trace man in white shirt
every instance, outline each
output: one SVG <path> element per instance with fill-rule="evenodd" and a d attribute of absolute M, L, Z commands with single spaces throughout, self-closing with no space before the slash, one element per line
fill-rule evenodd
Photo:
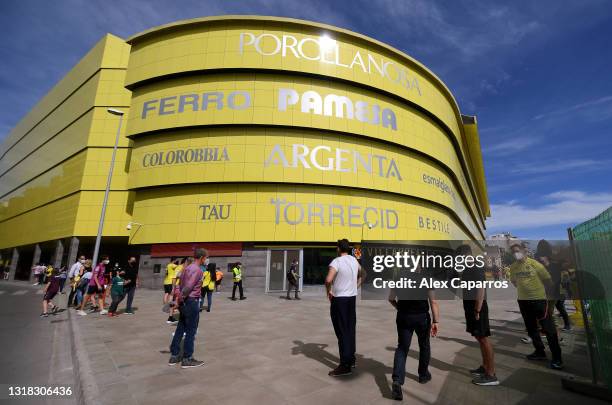
<path fill-rule="evenodd" d="M 350 255 L 351 248 L 348 239 L 338 240 L 337 248 L 339 256 L 330 263 L 328 274 L 325 281 L 328 299 L 330 300 L 330 315 L 338 341 L 340 357 L 340 364 L 333 370 L 328 374 L 335 377 L 352 374 L 352 369 L 355 365 L 356 339 L 356 299 L 358 288 L 363 280 L 361 267 L 355 257 Z"/>
<path fill-rule="evenodd" d="M 81 255 L 75 263 L 71 267 L 68 273 L 68 279 L 71 285 L 71 289 L 68 300 L 68 306 L 71 306 L 75 304 L 76 292 L 76 287 L 74 284 L 74 278 L 78 276 L 84 267 L 85 260 L 85 256 Z"/>

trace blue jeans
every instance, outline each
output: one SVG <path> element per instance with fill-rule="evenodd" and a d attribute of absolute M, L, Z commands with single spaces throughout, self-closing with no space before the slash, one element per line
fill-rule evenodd
<path fill-rule="evenodd" d="M 170 348 L 172 356 L 178 356 L 180 352 L 180 344 L 183 337 L 183 332 L 185 335 L 183 350 L 183 358 L 188 359 L 193 356 L 194 348 L 194 340 L 199 321 L 199 310 L 198 299 L 191 298 L 187 298 L 184 303 L 179 309 L 180 314 L 179 319 Z"/>
<path fill-rule="evenodd" d="M 417 334 L 419 349 L 419 355 L 418 372 L 419 376 L 423 377 L 429 374 L 428 368 L 431 355 L 429 334 L 431 325 L 429 313 L 403 313 L 398 311 L 396 320 L 398 339 L 398 344 L 395 353 L 392 380 L 402 385 L 404 385 L 406 360 L 410 347 L 413 334 Z"/>
<path fill-rule="evenodd" d="M 83 299 L 83 293 L 82 289 L 78 288 L 76 290 L 76 307 L 80 306 Z"/>
<path fill-rule="evenodd" d="M 204 296 L 206 296 L 207 300 L 207 305 L 208 303 L 207 310 L 210 312 L 212 305 L 212 295 L 214 291 L 210 291 L 207 287 L 203 287 L 201 290 L 200 306 L 200 310 L 202 310 L 204 306 Z"/>

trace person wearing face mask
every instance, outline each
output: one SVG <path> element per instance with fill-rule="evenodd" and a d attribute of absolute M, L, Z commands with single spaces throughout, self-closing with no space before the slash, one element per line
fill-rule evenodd
<path fill-rule="evenodd" d="M 126 308 L 125 315 L 133 315 L 134 313 L 132 307 L 133 301 L 138 280 L 138 267 L 136 259 L 134 256 L 129 258 L 128 263 L 125 269 L 125 278 L 124 288 L 125 294 L 127 298 L 126 303 Z"/>
<path fill-rule="evenodd" d="M 76 297 L 77 287 L 77 282 L 76 278 L 82 276 L 83 272 L 85 260 L 86 260 L 84 255 L 81 255 L 75 263 L 71 267 L 68 273 L 68 278 L 70 282 L 71 288 L 68 300 L 68 306 L 72 306 L 76 305 L 75 301 Z"/>
<path fill-rule="evenodd" d="M 563 368 L 562 354 L 555 326 L 548 311 L 546 291 L 552 289 L 552 280 L 550 275 L 543 265 L 525 254 L 525 248 L 519 244 L 513 244 L 511 248 L 515 261 L 510 267 L 510 280 L 517 289 L 519 307 L 529 336 L 535 349 L 533 353 L 526 356 L 528 360 L 546 360 L 547 358 L 544 345 L 541 338 L 538 324 L 540 325 L 547 338 L 552 355 L 551 368 L 559 370 Z"/>
<path fill-rule="evenodd" d="M 104 302 L 103 298 L 105 278 L 105 270 L 110 261 L 108 255 L 102 255 L 101 258 L 102 258 L 101 262 L 97 264 L 92 273 L 87 292 L 81 305 L 81 310 L 77 313 L 82 316 L 86 315 L 84 308 L 91 296 L 94 306 L 91 312 L 95 312 L 100 309 L 100 315 L 104 315 L 108 313 L 108 311 L 104 309 Z M 95 307 L 95 296 L 98 300 L 98 307 Z"/>
<path fill-rule="evenodd" d="M 197 330 L 199 322 L 199 301 L 201 297 L 201 289 L 203 274 L 200 266 L 204 263 L 209 253 L 204 248 L 197 248 L 194 252 L 194 262 L 181 271 L 179 289 L 176 298 L 176 304 L 180 314 L 178 323 L 170 347 L 171 355 L 167 365 L 174 366 L 180 362 L 183 369 L 203 366 L 205 362 L 193 359 L 194 345 L 194 340 Z M 183 352 L 182 359 L 180 356 L 182 339 L 183 341 Z"/>

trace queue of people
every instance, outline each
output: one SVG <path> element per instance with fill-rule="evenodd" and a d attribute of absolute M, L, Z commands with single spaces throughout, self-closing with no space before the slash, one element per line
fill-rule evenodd
<path fill-rule="evenodd" d="M 51 266 L 37 265 L 33 270 L 37 278 L 37 285 L 44 285 L 43 311 L 40 317 L 47 317 L 50 309 L 56 312 L 58 307 L 52 301 L 57 294 L 63 294 L 64 285 L 69 284 L 70 290 L 67 301 L 67 306 L 75 309 L 77 314 L 84 316 L 88 314 L 97 312 L 101 315 L 118 316 L 117 307 L 126 296 L 128 300 L 124 314 L 134 314 L 132 306 L 138 278 L 138 269 L 135 257 L 130 257 L 124 269 L 117 262 L 113 268 L 109 267 L 110 259 L 108 255 L 102 255 L 98 264 L 92 270 L 92 261 L 81 255 L 69 268 L 55 269 Z M 106 302 L 108 297 L 110 297 L 110 306 Z"/>
<path fill-rule="evenodd" d="M 511 247 L 514 260 L 507 275 L 517 290 L 518 305 L 534 351 L 526 356 L 526 360 L 535 361 L 547 360 L 547 356 L 541 335 L 546 336 L 552 357 L 550 367 L 559 371 L 564 367 L 558 331 L 553 318 L 554 307 L 558 309 L 564 322 L 564 331 L 571 328 L 561 292 L 562 277 L 559 263 L 553 259 L 551 245 L 541 240 L 534 258 L 528 257 L 525 245 L 515 244 Z M 209 259 L 206 249 L 197 248 L 192 257 L 172 258 L 166 267 L 163 302 L 169 313 L 168 323 L 177 325 L 170 346 L 171 355 L 168 364 L 172 366 L 180 364 L 182 368 L 200 367 L 205 363 L 194 358 L 194 340 L 198 330 L 200 311 L 212 311 L 213 293 L 219 289 L 224 274 Z M 438 335 L 442 318 L 434 288 L 418 291 L 422 295 L 406 297 L 405 291 L 392 289 L 387 299 L 396 311 L 397 345 L 394 353 L 392 379 L 392 398 L 402 401 L 406 362 L 413 335 L 416 334 L 419 348 L 418 383 L 426 384 L 433 378 L 428 368 L 431 357 L 431 338 Z M 356 312 L 358 291 L 365 278 L 365 272 L 356 258 L 350 254 L 352 250 L 348 239 L 341 239 L 337 245 L 338 256 L 329 264 L 325 285 L 330 307 L 330 319 L 338 342 L 339 364 L 328 374 L 333 377 L 351 375 L 356 366 Z M 71 288 L 68 303 L 78 309 L 79 315 L 85 315 L 86 304 L 91 303 L 90 312 L 98 312 L 102 315 L 117 316 L 117 306 L 127 297 L 126 314 L 132 313 L 132 304 L 138 273 L 135 257 L 131 257 L 124 270 L 117 264 L 109 271 L 110 258 L 104 255 L 92 271 L 92 262 L 81 255 L 65 274 Z M 466 330 L 478 343 L 481 354 L 481 364 L 469 371 L 475 385 L 486 386 L 500 385 L 495 370 L 494 349 L 492 344 L 486 291 L 482 289 L 463 290 L 463 302 Z M 59 309 L 52 299 L 61 291 L 61 271 L 53 269 L 39 268 L 44 275 L 43 318 Z M 295 288 L 295 299 L 299 299 L 299 269 L 297 260 L 293 260 L 287 272 L 288 296 Z M 238 262 L 230 266 L 233 280 L 232 300 L 236 300 L 236 289 L 244 300 L 242 264 Z M 485 281 L 487 270 L 474 267 L 460 273 L 463 281 Z M 462 244 L 455 252 L 459 255 L 472 255 L 471 247 Z M 105 310 L 105 299 L 107 289 L 111 297 L 110 307 Z M 418 268 L 410 277 L 423 277 Z"/>

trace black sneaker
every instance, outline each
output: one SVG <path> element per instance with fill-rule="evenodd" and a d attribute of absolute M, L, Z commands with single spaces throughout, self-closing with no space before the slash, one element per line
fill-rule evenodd
<path fill-rule="evenodd" d="M 174 366 L 180 362 L 181 360 L 179 356 L 171 356 L 168 362 L 169 367 L 170 366 Z"/>
<path fill-rule="evenodd" d="M 287 295 L 286 300 L 293 300 L 288 296 Z"/>
<path fill-rule="evenodd" d="M 472 381 L 473 384 L 481 386 L 494 386 L 499 385 L 499 381 L 495 375 L 488 375 L 484 374 L 474 378 Z"/>
<path fill-rule="evenodd" d="M 537 351 L 533 352 L 533 353 L 526 355 L 526 358 L 529 360 L 547 360 L 547 357 L 545 353 L 541 353 Z"/>
<path fill-rule="evenodd" d="M 335 377 L 344 376 L 352 374 L 352 370 L 350 366 L 346 366 L 340 365 L 328 373 L 329 376 Z"/>
<path fill-rule="evenodd" d="M 550 364 L 550 368 L 556 370 L 562 370 L 564 367 L 564 365 L 562 361 L 558 360 L 553 360 Z"/>
<path fill-rule="evenodd" d="M 234 297 L 231 298 L 232 301 L 235 301 L 238 300 Z"/>
<path fill-rule="evenodd" d="M 202 361 L 197 360 L 193 358 L 188 358 L 190 359 L 183 359 L 181 363 L 181 367 L 182 369 L 199 367 L 204 365 L 204 362 Z"/>
<path fill-rule="evenodd" d="M 403 399 L 403 394 L 401 385 L 397 382 L 393 382 L 392 385 L 392 391 L 391 396 L 392 394 L 392 399 L 400 401 L 404 400 Z"/>
<path fill-rule="evenodd" d="M 428 371 L 427 374 L 421 375 L 419 375 L 418 380 L 419 383 L 421 384 L 425 384 L 431 380 L 432 378 L 431 374 Z"/>
<path fill-rule="evenodd" d="M 297 297 L 296 295 L 295 300 L 301 300 L 301 299 L 298 295 Z"/>
<path fill-rule="evenodd" d="M 126 315 L 134 315 L 134 312 L 132 311 L 127 311 L 123 313 Z"/>
<path fill-rule="evenodd" d="M 42 313 L 41 312 L 40 317 L 48 317 L 48 313 Z"/>
<path fill-rule="evenodd" d="M 241 300 L 246 300 L 247 298 L 248 297 L 244 297 L 244 296 L 239 299 Z"/>
<path fill-rule="evenodd" d="M 166 322 L 168 324 L 173 324 L 174 322 L 174 318 L 170 316 L 170 318 L 169 316 Z"/>
<path fill-rule="evenodd" d="M 476 377 L 476 376 L 480 376 L 486 374 L 486 372 L 483 366 L 482 365 L 475 369 L 469 370 L 470 374 Z"/>

